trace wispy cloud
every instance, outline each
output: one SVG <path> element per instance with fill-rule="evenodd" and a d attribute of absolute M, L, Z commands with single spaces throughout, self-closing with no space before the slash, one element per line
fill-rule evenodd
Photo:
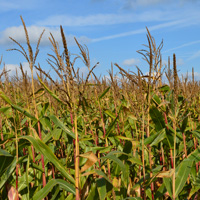
<path fill-rule="evenodd" d="M 196 52 L 194 54 L 188 58 L 188 61 L 191 60 L 195 59 L 199 57 L 200 57 L 200 50 Z"/>
<path fill-rule="evenodd" d="M 184 65 L 184 60 L 182 58 L 178 58 L 176 61 L 176 63 L 178 67 Z"/>
<path fill-rule="evenodd" d="M 195 40 L 197 41 L 194 41 L 187 43 L 181 45 L 167 50 L 165 51 L 162 52 L 164 53 L 171 52 L 172 51 L 183 48 L 189 46 L 194 45 L 200 43 L 200 40 Z"/>
<path fill-rule="evenodd" d="M 119 38 L 133 35 L 144 33 L 146 32 L 146 30 L 144 27 L 143 29 L 133 30 L 135 31 L 130 31 L 118 34 L 116 34 L 108 36 L 92 39 L 92 42 L 97 42 L 107 40 Z M 160 24 L 153 26 L 148 27 L 149 31 L 159 30 L 159 29 L 175 26 L 181 25 L 181 24 L 185 23 L 185 20 L 175 20 L 177 21 L 168 22 Z"/>
<path fill-rule="evenodd" d="M 7 1 L 1 1 L 0 4 L 0 10 L 3 11 L 7 11 L 11 10 L 18 9 L 18 5 L 14 3 Z"/>
<path fill-rule="evenodd" d="M 182 6 L 188 3 L 191 4 L 197 3 L 200 1 L 196 0 L 175 0 L 177 1 L 171 0 L 122 0 L 123 4 L 123 9 L 135 9 L 139 7 L 155 7 L 156 5 L 160 6 L 161 5 L 166 6 L 168 4 L 172 5 L 176 4 L 177 5 Z"/>
<path fill-rule="evenodd" d="M 122 62 L 122 65 L 127 66 L 129 67 L 134 66 L 138 64 L 139 64 L 140 60 L 139 59 L 131 58 L 132 59 L 127 59 Z"/>
<path fill-rule="evenodd" d="M 41 45 L 47 46 L 45 45 L 50 45 L 49 36 L 50 38 L 50 31 L 58 43 L 61 43 L 62 40 L 59 28 L 53 28 L 34 26 L 29 26 L 27 28 L 30 39 L 31 44 L 37 44 L 38 38 L 39 40 L 40 35 L 45 28 L 45 32 L 43 36 L 41 41 Z M 9 36 L 13 38 L 20 43 L 26 43 L 26 39 L 24 30 L 23 26 L 20 26 L 16 27 L 10 27 L 6 29 L 0 33 L 0 44 L 3 45 L 8 45 L 12 43 L 14 43 L 10 40 Z M 74 39 L 74 35 L 66 35 L 66 40 L 67 38 L 68 45 L 74 45 L 75 43 Z M 87 43 L 91 40 L 85 36 L 82 36 L 77 38 L 81 43 Z"/>
<path fill-rule="evenodd" d="M 112 14 L 114 13 L 108 14 L 99 14 L 83 16 L 60 15 L 52 16 L 40 21 L 38 21 L 36 25 L 45 26 L 57 26 L 61 24 L 64 26 L 77 26 L 75 27 L 84 26 L 91 26 L 106 25 L 123 24 L 128 23 L 145 22 L 149 22 L 154 21 L 154 22 L 171 20 L 175 18 L 176 13 L 173 14 L 175 15 L 170 15 L 169 11 L 154 10 L 154 12 L 150 11 L 140 12 L 142 13 L 127 14 L 121 13 L 123 14 Z"/>
<path fill-rule="evenodd" d="M 123 8 L 128 9 L 134 8 L 134 9 L 140 6 L 154 6 L 159 4 L 163 4 L 172 0 L 124 0 L 124 4 Z"/>
<path fill-rule="evenodd" d="M 39 6 L 40 5 L 46 2 L 46 0 L 43 0 L 42 2 L 38 0 L 28 0 L 30 1 L 24 0 L 10 0 L 8 1 L 4 0 L 0 0 L 0 11 L 4 12 L 14 10 L 32 10 Z"/>

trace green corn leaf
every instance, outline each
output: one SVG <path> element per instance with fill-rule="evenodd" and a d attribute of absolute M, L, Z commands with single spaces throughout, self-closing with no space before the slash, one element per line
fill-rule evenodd
<path fill-rule="evenodd" d="M 104 200 L 106 197 L 106 192 L 107 194 L 106 189 L 106 180 L 103 178 L 100 178 L 96 179 L 97 188 L 99 195 L 100 200 Z"/>
<path fill-rule="evenodd" d="M 106 137 L 108 137 L 114 127 L 114 125 L 115 125 L 118 118 L 118 115 L 115 119 L 110 125 L 106 131 Z"/>
<path fill-rule="evenodd" d="M 50 191 L 51 191 L 54 186 L 58 184 L 60 187 L 61 188 L 68 192 L 70 192 L 74 194 L 75 194 L 75 187 L 67 182 L 61 179 L 51 179 L 45 186 L 44 188 L 43 188 L 33 196 L 33 200 L 41 200 L 47 196 Z"/>
<path fill-rule="evenodd" d="M 113 154 L 109 154 L 111 153 L 107 154 L 106 156 L 100 158 L 103 159 L 109 159 L 116 163 L 117 164 L 118 164 L 121 169 L 122 173 L 123 173 L 124 179 L 128 178 L 128 174 L 126 170 L 126 168 L 122 161 Z"/>
<path fill-rule="evenodd" d="M 116 117 L 116 115 L 109 110 L 106 110 L 103 112 L 113 119 L 117 118 Z"/>
<path fill-rule="evenodd" d="M 200 148 L 197 148 L 197 149 L 193 151 L 193 152 L 188 155 L 187 159 L 184 160 L 190 161 L 194 161 L 196 163 L 200 161 Z"/>
<path fill-rule="evenodd" d="M 17 161 L 16 156 L 10 165 L 9 165 L 5 171 L 0 177 L 0 190 L 4 185 L 5 187 L 5 184 L 8 179 L 11 175 L 15 169 L 16 167 Z"/>
<path fill-rule="evenodd" d="M 168 85 L 164 85 L 160 87 L 159 86 L 159 91 L 166 93 L 166 92 L 170 91 L 170 87 Z"/>
<path fill-rule="evenodd" d="M 195 135 L 193 136 L 199 139 L 200 141 L 200 131 L 199 130 L 195 130 L 193 132 L 192 130 L 192 134 Z"/>
<path fill-rule="evenodd" d="M 150 109 L 150 114 L 151 118 L 153 121 L 154 122 L 156 131 L 160 131 L 161 129 L 165 128 L 165 123 L 162 115 L 160 111 L 154 106 L 153 105 Z"/>
<path fill-rule="evenodd" d="M 37 120 L 35 117 L 25 110 L 19 106 L 12 103 L 12 102 L 1 90 L 0 93 L 0 97 L 4 99 L 7 103 L 11 105 L 11 107 L 12 107 L 20 112 L 26 116 L 33 120 Z"/>
<path fill-rule="evenodd" d="M 0 92 L 0 97 L 6 101 L 7 103 L 11 105 L 12 103 L 12 102 L 1 90 Z"/>
<path fill-rule="evenodd" d="M 22 176 L 19 176 L 18 179 L 19 183 L 17 184 L 19 184 L 18 186 L 18 190 L 20 193 L 23 189 L 27 188 L 29 191 L 29 185 L 31 181 L 32 183 L 34 176 L 33 178 L 34 174 L 33 169 L 29 168 L 28 172 L 22 174 Z M 28 193 L 27 196 L 29 196 Z"/>
<path fill-rule="evenodd" d="M 200 189 L 200 185 L 192 187 L 192 189 L 191 189 L 189 194 L 188 199 L 191 199 L 193 195 L 199 191 Z"/>
<path fill-rule="evenodd" d="M 161 101 L 161 100 L 157 95 L 153 95 L 152 99 L 153 101 L 156 105 L 156 106 L 160 105 Z"/>
<path fill-rule="evenodd" d="M 98 191 L 95 183 L 94 182 L 91 186 L 91 188 L 88 195 L 86 200 L 90 200 L 99 199 Z"/>
<path fill-rule="evenodd" d="M 32 143 L 35 148 L 44 155 L 44 157 L 48 159 L 48 161 L 53 163 L 56 168 L 60 171 L 62 175 L 72 183 L 75 183 L 75 181 L 73 177 L 69 174 L 65 168 L 60 162 L 48 146 L 38 138 L 35 138 L 31 136 L 23 136 L 18 139 L 23 139 L 27 140 L 31 143 Z"/>
<path fill-rule="evenodd" d="M 137 164 L 141 166 L 142 166 L 142 161 L 139 159 L 135 157 L 132 157 L 127 160 L 129 161 L 133 164 Z"/>
<path fill-rule="evenodd" d="M 154 134 L 152 134 L 147 138 L 145 138 L 144 143 L 145 145 L 150 144 L 152 145 L 152 143 L 157 143 L 155 142 L 160 140 L 161 142 L 160 137 L 161 139 L 160 135 L 161 136 L 163 137 L 163 133 L 166 137 L 165 133 L 166 135 L 166 133 L 165 129 L 161 129 L 161 130 Z"/>
<path fill-rule="evenodd" d="M 28 192 L 27 193 L 27 199 L 29 200 L 30 195 L 29 184 L 29 170 L 30 158 L 28 154 L 28 160 L 26 166 L 26 183 Z"/>
<path fill-rule="evenodd" d="M 37 119 L 31 114 L 22 108 L 17 105 L 11 104 L 12 107 L 20 112 L 31 119 L 36 121 Z"/>
<path fill-rule="evenodd" d="M 63 124 L 64 123 L 60 121 L 56 116 L 53 115 L 49 117 L 54 123 L 57 127 L 61 128 L 64 132 L 70 136 L 75 139 L 75 134 L 68 128 Z"/>
<path fill-rule="evenodd" d="M 31 167 L 40 171 L 40 172 L 44 172 L 44 171 L 41 166 L 39 166 L 33 162 L 31 162 L 30 165 Z M 30 155 L 29 154 L 29 156 L 30 156 Z"/>
<path fill-rule="evenodd" d="M 172 196 L 172 178 L 171 177 L 169 178 L 163 178 L 163 181 L 168 192 L 171 198 Z"/>
<path fill-rule="evenodd" d="M 0 167 L 0 177 L 1 175 L 12 162 L 14 159 L 14 157 L 6 151 L 2 149 L 0 149 L 0 164 L 1 162 Z"/>
<path fill-rule="evenodd" d="M 177 130 L 176 133 L 176 137 L 177 137 L 182 140 L 183 140 L 183 137 L 181 132 Z M 165 127 L 168 127 L 170 131 L 174 134 L 175 134 L 175 130 L 173 129 L 169 123 L 165 125 L 167 126 Z"/>
<path fill-rule="evenodd" d="M 176 173 L 175 188 L 175 195 L 177 198 L 179 194 L 182 190 L 187 180 L 189 174 L 191 170 L 192 164 L 193 166 L 193 161 L 189 161 L 185 160 L 181 162 L 179 168 L 178 167 L 178 172 Z"/>
<path fill-rule="evenodd" d="M 63 130 L 58 128 L 55 128 L 51 133 L 53 137 L 54 140 L 59 140 L 60 137 Z"/>
<path fill-rule="evenodd" d="M 45 84 L 40 78 L 37 74 L 38 79 L 47 92 L 55 99 L 60 103 L 64 105 L 68 105 L 67 104 L 58 98 L 57 95 L 54 94 Z"/>
<path fill-rule="evenodd" d="M 166 138 L 169 146 L 171 150 L 172 149 L 174 148 L 174 136 L 168 133 L 167 135 L 166 133 Z"/>
<path fill-rule="evenodd" d="M 44 88 L 39 88 L 34 94 L 36 95 L 37 94 L 41 94 L 44 90 Z M 33 93 L 29 96 L 30 98 L 32 95 L 33 97 Z"/>
<path fill-rule="evenodd" d="M 190 189 L 190 193 L 188 197 L 189 200 L 192 196 L 193 195 L 200 190 L 200 173 L 198 173 L 198 175 L 194 178 L 197 179 L 193 182 L 192 187 L 191 191 Z M 195 176 L 196 174 L 196 168 L 195 170 Z"/>
<path fill-rule="evenodd" d="M 166 133 L 165 129 L 162 129 L 162 130 L 159 135 L 155 138 L 151 144 L 151 146 L 155 145 L 155 146 L 159 143 L 166 138 Z"/>
<path fill-rule="evenodd" d="M 52 194 L 51 200 L 56 200 L 57 198 L 58 193 L 59 195 L 60 190 L 59 185 L 57 185 L 55 190 L 54 194 Z M 71 193 L 67 198 L 66 200 L 67 200 L 70 195 L 74 195 Z"/>
<path fill-rule="evenodd" d="M 111 184 L 113 183 L 109 180 L 109 179 L 105 173 L 99 170 L 93 169 L 95 170 L 92 170 L 83 174 L 82 175 L 82 176 L 86 176 L 92 174 L 97 174 L 102 177 L 106 180 Z"/>
<path fill-rule="evenodd" d="M 5 115 L 7 111 L 11 110 L 11 107 L 9 106 L 5 106 L 7 107 L 2 107 L 0 108 L 0 112 L 4 113 Z"/>
<path fill-rule="evenodd" d="M 144 143 L 145 145 L 150 144 L 165 130 L 163 129 L 154 134 L 152 134 L 147 138 L 145 138 Z"/>
<path fill-rule="evenodd" d="M 164 182 L 158 189 L 156 192 L 155 197 L 154 195 L 155 199 L 159 199 L 164 196 L 162 195 L 165 194 L 167 192 Z"/>
<path fill-rule="evenodd" d="M 104 91 L 98 98 L 99 100 L 103 98 L 109 90 L 110 88 L 109 86 L 108 88 L 104 90 Z"/>
<path fill-rule="evenodd" d="M 49 106 L 49 102 L 45 102 L 47 103 L 44 103 L 43 107 L 40 113 L 40 117 L 38 118 L 42 118 L 45 114 Z"/>
<path fill-rule="evenodd" d="M 185 118 L 184 119 L 182 123 L 181 130 L 182 133 L 184 133 L 185 129 L 187 128 L 188 120 L 188 116 Z"/>

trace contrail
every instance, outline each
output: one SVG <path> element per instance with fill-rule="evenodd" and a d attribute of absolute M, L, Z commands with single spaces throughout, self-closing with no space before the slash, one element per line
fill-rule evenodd
<path fill-rule="evenodd" d="M 133 35 L 144 33 L 146 32 L 146 29 L 144 28 L 142 29 L 140 29 L 132 31 L 122 33 L 108 36 L 92 39 L 91 38 L 91 42 L 96 42 L 108 40 L 113 39 L 124 37 L 128 36 Z M 160 24 L 153 26 L 148 27 L 148 28 L 150 31 L 157 30 L 163 28 L 179 25 L 185 23 L 185 20 L 178 20 L 170 22 Z"/>

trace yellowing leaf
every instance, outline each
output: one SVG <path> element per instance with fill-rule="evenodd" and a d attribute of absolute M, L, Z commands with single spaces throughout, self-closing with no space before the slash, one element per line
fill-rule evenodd
<path fill-rule="evenodd" d="M 81 169 L 81 172 L 83 172 L 92 166 L 96 163 L 98 159 L 96 155 L 91 151 L 88 152 L 84 154 L 78 155 L 81 157 L 87 158 L 88 159 L 85 164 Z"/>
<path fill-rule="evenodd" d="M 156 177 L 160 178 L 164 178 L 171 177 L 174 173 L 174 169 L 170 169 L 169 171 L 164 171 L 157 174 Z"/>
<path fill-rule="evenodd" d="M 119 181 L 115 176 L 113 179 L 113 183 L 112 181 L 114 187 L 118 187 L 119 185 Z"/>

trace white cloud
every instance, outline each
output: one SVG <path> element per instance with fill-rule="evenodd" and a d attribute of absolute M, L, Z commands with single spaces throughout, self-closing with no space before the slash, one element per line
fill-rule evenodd
<path fill-rule="evenodd" d="M 133 66 L 137 65 L 140 61 L 139 59 L 131 58 L 132 59 L 127 59 L 123 61 L 122 65 L 130 67 Z"/>
<path fill-rule="evenodd" d="M 15 64 L 7 64 L 5 65 L 6 71 L 10 71 L 8 73 L 9 77 L 11 77 L 15 75 L 16 75 L 16 71 L 17 69 L 18 76 L 21 77 L 22 75 L 19 65 Z M 27 62 L 23 62 L 22 64 L 24 72 L 27 72 L 27 75 L 30 76 L 31 76 L 31 71 L 29 65 L 29 63 Z M 34 78 L 36 75 L 36 71 L 34 68 L 33 72 Z M 0 74 L 2 71 L 2 69 L 0 69 Z"/>
<path fill-rule="evenodd" d="M 55 39 L 58 43 L 61 43 L 62 41 L 61 37 L 60 30 L 59 28 L 52 28 L 36 26 L 28 26 L 27 29 L 29 36 L 29 37 L 31 44 L 37 44 L 38 38 L 39 40 L 40 35 L 45 28 L 45 31 L 41 41 L 41 45 L 50 45 L 49 36 L 50 38 L 50 32 L 52 33 Z M 11 37 L 20 43 L 26 43 L 26 39 L 24 29 L 22 25 L 20 26 L 16 26 L 10 27 L 6 29 L 0 33 L 0 44 L 3 45 L 12 44 L 14 43 L 10 40 L 9 36 Z M 67 38 L 68 45 L 73 45 L 75 44 L 74 37 L 73 35 L 66 35 L 66 40 Z M 80 36 L 82 37 L 77 38 L 80 43 L 87 43 L 91 40 L 90 39 L 84 36 Z"/>

